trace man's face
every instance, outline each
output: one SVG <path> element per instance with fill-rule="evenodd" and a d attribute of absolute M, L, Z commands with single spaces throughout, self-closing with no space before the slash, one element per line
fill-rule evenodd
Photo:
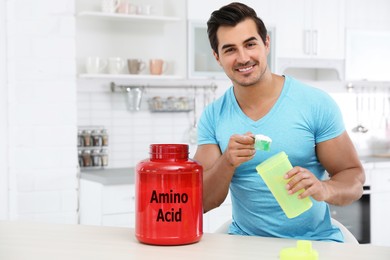
<path fill-rule="evenodd" d="M 256 25 L 254 21 L 250 19 L 247 19 L 233 27 L 225 26 L 218 27 L 217 35 L 219 44 L 218 49 L 219 54 L 214 53 L 215 57 L 224 70 L 228 77 L 236 84 L 243 86 L 250 86 L 260 81 L 267 70 L 267 56 L 269 52 L 269 38 L 267 35 L 266 46 L 263 42 L 257 31 Z"/>

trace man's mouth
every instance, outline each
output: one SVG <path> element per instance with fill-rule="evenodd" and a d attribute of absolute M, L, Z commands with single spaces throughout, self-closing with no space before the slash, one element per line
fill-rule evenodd
<path fill-rule="evenodd" d="M 252 68 L 253 70 L 253 66 L 248 66 L 250 67 L 240 68 L 236 69 L 240 72 L 246 72 L 251 70 Z"/>
<path fill-rule="evenodd" d="M 235 70 L 241 73 L 248 73 L 252 71 L 256 65 L 256 63 L 254 62 L 248 62 L 244 64 L 238 64 L 235 66 Z"/>

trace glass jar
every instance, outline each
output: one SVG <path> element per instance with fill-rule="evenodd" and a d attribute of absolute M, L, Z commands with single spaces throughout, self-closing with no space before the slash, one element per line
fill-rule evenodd
<path fill-rule="evenodd" d="M 91 158 L 93 166 L 97 167 L 101 167 L 102 165 L 102 159 L 101 154 L 99 149 L 94 149 L 96 150 L 93 150 L 91 154 Z"/>
<path fill-rule="evenodd" d="M 77 146 L 79 147 L 83 147 L 84 145 L 84 141 L 83 134 L 81 130 L 78 130 L 77 143 L 78 141 Z"/>
<path fill-rule="evenodd" d="M 105 167 L 108 166 L 108 153 L 107 149 L 101 149 L 100 153 L 101 161 L 101 166 Z"/>
<path fill-rule="evenodd" d="M 99 132 L 98 130 L 93 130 L 91 134 L 92 145 L 96 147 L 102 146 L 102 136 Z"/>
<path fill-rule="evenodd" d="M 92 165 L 91 151 L 89 150 L 83 150 L 82 153 L 84 167 L 91 167 Z"/>
<path fill-rule="evenodd" d="M 91 135 L 91 131 L 89 130 L 84 130 L 83 132 L 84 146 L 86 147 L 90 147 L 92 144 Z"/>
<path fill-rule="evenodd" d="M 78 150 L 78 159 L 79 167 L 84 167 L 84 162 L 82 152 L 82 150 Z"/>
<path fill-rule="evenodd" d="M 103 146 L 108 146 L 108 133 L 106 129 L 102 129 L 101 131 L 102 145 Z"/>

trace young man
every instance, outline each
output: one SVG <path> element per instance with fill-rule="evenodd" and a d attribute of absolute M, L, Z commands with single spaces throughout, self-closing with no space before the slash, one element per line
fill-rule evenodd
<path fill-rule="evenodd" d="M 339 229 L 331 224 L 331 217 L 327 203 L 338 205 L 347 205 L 360 198 L 362 194 L 365 177 L 363 169 L 353 145 L 344 127 L 341 113 L 336 103 L 323 91 L 306 85 L 290 77 L 273 74 L 268 68 L 267 59 L 270 48 L 270 39 L 263 23 L 252 8 L 240 3 L 232 3 L 212 13 L 208 23 L 209 40 L 216 59 L 234 85 L 221 97 L 205 109 L 198 125 L 198 147 L 194 158 L 204 166 L 204 185 L 203 200 L 205 212 L 217 207 L 224 201 L 230 188 L 233 207 L 233 221 L 229 229 L 230 234 L 250 235 L 334 241 L 343 241 L 343 237 Z M 295 218 L 288 219 L 255 169 L 257 165 L 280 151 L 285 151 L 294 167 L 284 178 L 289 179 L 286 189 L 290 195 L 304 188 L 301 198 L 310 197 L 313 202 L 312 208 Z M 264 134 L 272 139 L 271 152 L 254 151 L 254 134 Z M 325 169 L 330 178 L 324 181 Z"/>

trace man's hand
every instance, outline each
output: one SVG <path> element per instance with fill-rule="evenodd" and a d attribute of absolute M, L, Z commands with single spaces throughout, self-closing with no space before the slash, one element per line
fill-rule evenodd
<path fill-rule="evenodd" d="M 286 187 L 289 194 L 293 194 L 302 189 L 305 191 L 297 197 L 304 198 L 310 196 L 318 201 L 325 201 L 328 196 L 328 190 L 325 182 L 319 180 L 313 173 L 306 169 L 301 167 L 296 166 L 285 175 L 285 179 L 290 179 Z"/>
<path fill-rule="evenodd" d="M 228 145 L 226 150 L 224 156 L 231 166 L 235 168 L 247 161 L 251 160 L 254 156 L 255 152 L 254 145 L 254 135 L 249 132 L 243 135 L 235 134 L 230 137 Z"/>

